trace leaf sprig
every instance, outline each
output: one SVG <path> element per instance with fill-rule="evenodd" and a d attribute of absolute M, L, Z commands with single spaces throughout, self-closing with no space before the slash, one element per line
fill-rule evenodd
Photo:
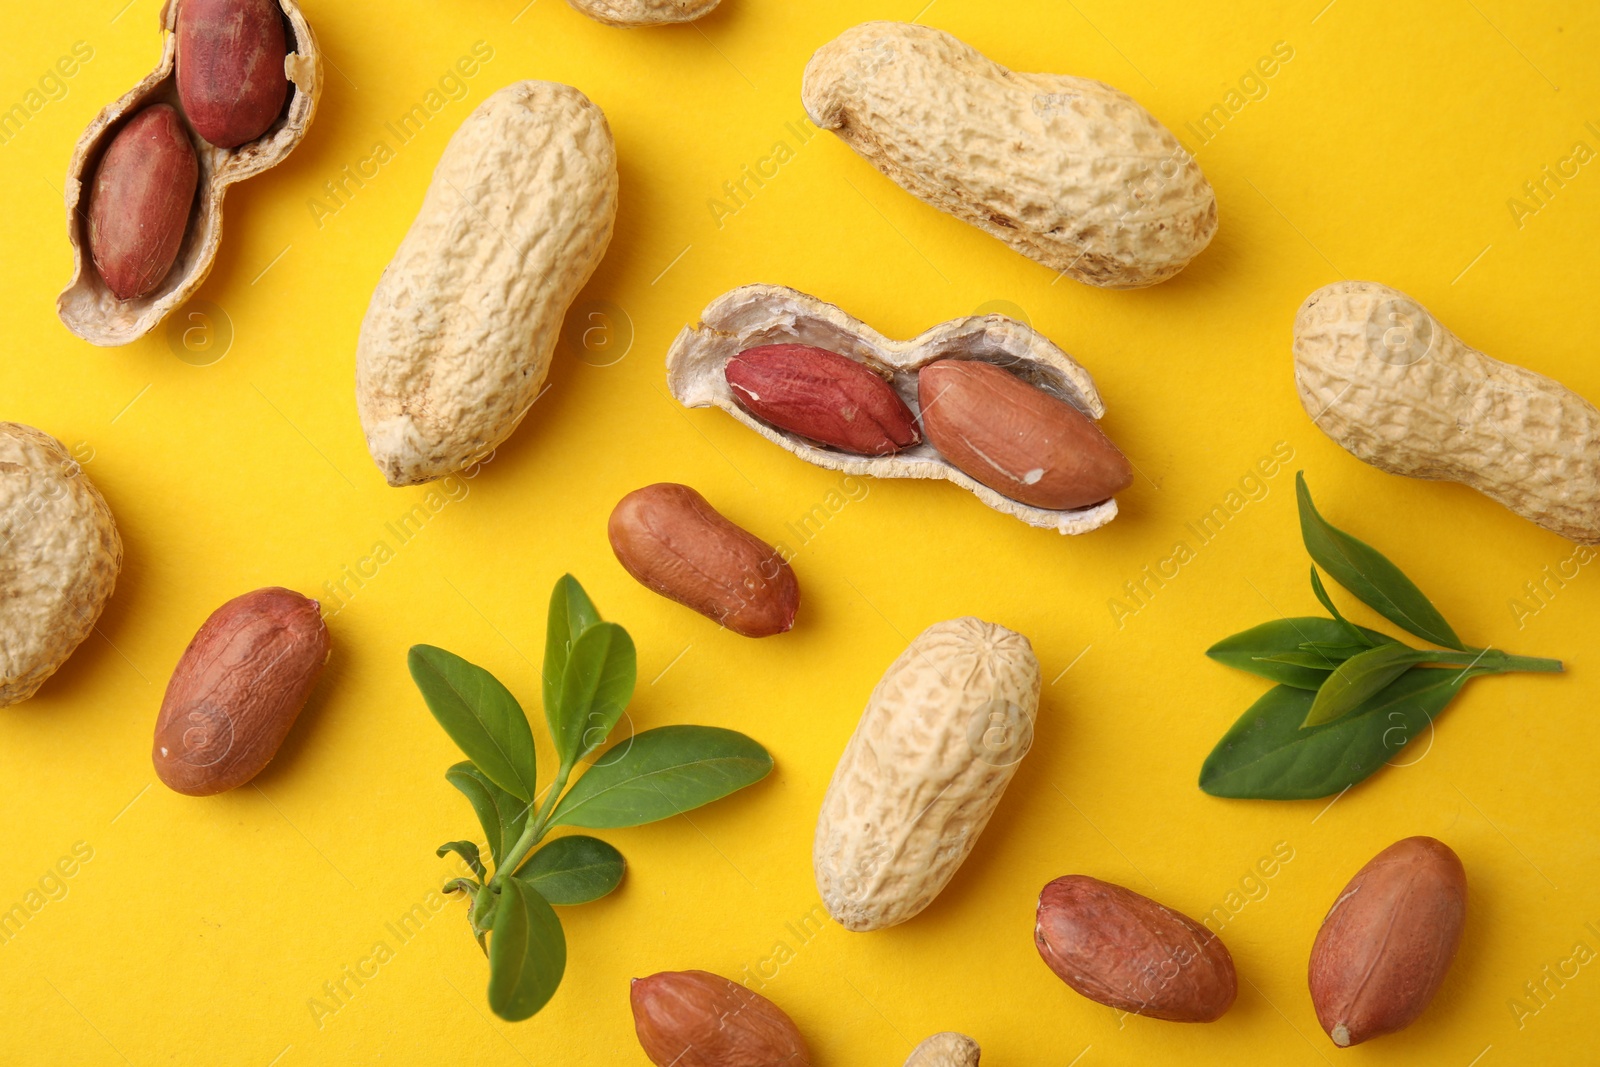
<path fill-rule="evenodd" d="M 541 800 L 530 721 L 513 695 L 491 673 L 441 648 L 416 644 L 408 654 L 410 672 L 433 716 L 469 758 L 449 768 L 444 777 L 468 799 L 484 832 L 486 850 L 468 840 L 447 841 L 436 854 L 457 854 L 474 876 L 452 879 L 443 890 L 470 894 L 469 924 L 490 962 L 489 1002 L 495 1013 L 512 1022 L 530 1018 L 550 1000 L 563 977 L 567 950 L 562 926 L 552 906 L 572 906 L 599 899 L 618 887 L 626 867 L 623 857 L 612 845 L 586 834 L 555 837 L 534 851 L 554 827 L 621 828 L 662 820 L 714 801 L 766 777 L 773 764 L 764 747 L 735 730 L 677 724 L 640 732 L 606 750 L 568 789 L 568 781 L 581 760 L 603 746 L 630 701 L 636 682 L 636 650 L 624 628 L 604 621 L 578 582 L 569 574 L 558 581 L 551 598 L 543 673 L 544 711 L 558 762 L 555 779 Z"/>
<path fill-rule="evenodd" d="M 1468 647 L 1420 589 L 1380 551 L 1328 523 L 1317 511 L 1301 471 L 1296 480 L 1302 538 L 1313 562 L 1310 572 L 1312 591 L 1331 617 L 1280 618 L 1226 638 L 1206 651 L 1213 659 L 1279 683 L 1244 713 L 1208 756 L 1201 770 L 1200 788 L 1215 796 L 1264 799 L 1305 799 L 1333 795 L 1368 777 L 1425 729 L 1472 677 L 1515 672 L 1559 672 L 1565 669 L 1559 660 L 1508 655 L 1497 649 Z M 1381 632 L 1354 625 L 1341 614 L 1322 583 L 1318 567 L 1369 607 L 1407 632 L 1442 648 L 1415 648 Z"/>

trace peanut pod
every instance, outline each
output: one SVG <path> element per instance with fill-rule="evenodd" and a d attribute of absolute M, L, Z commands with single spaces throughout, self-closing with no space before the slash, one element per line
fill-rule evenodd
<path fill-rule="evenodd" d="M 903 1067 L 980 1067 L 980 1047 L 972 1038 L 953 1032 L 943 1032 L 927 1038 L 913 1050 Z"/>
<path fill-rule="evenodd" d="M 1466 345 L 1409 296 L 1379 283 L 1338 282 L 1315 291 L 1301 306 L 1294 324 L 1295 381 L 1303 406 L 1321 430 L 1353 455 L 1389 473 L 1463 483 L 1557 535 L 1582 544 L 1600 544 L 1600 409 L 1561 384 L 1525 368 L 1498 361 Z"/>
<path fill-rule="evenodd" d="M 902 923 L 923 911 L 946 886 L 977 842 L 1032 741 L 1041 685 L 1038 661 L 1026 637 L 997 625 L 966 617 L 930 625 L 893 663 L 878 682 L 834 772 L 819 814 L 812 861 L 824 908 L 847 930 L 870 931 Z"/>
<path fill-rule="evenodd" d="M 1115 499 L 1106 499 L 1081 507 L 1057 510 L 1028 505 L 1001 493 L 964 471 L 926 440 L 891 455 L 869 456 L 844 453 L 767 422 L 743 407 L 726 379 L 725 367 L 742 352 L 769 344 L 804 344 L 859 361 L 890 384 L 913 413 L 920 413 L 917 380 L 921 368 L 944 359 L 982 359 L 1097 421 L 1105 408 L 1088 372 L 1035 329 L 1000 315 L 960 318 L 934 327 L 910 341 L 892 341 L 837 307 L 787 287 L 750 284 L 724 294 L 703 310 L 699 324 L 682 329 L 667 354 L 667 383 L 672 395 L 688 408 L 716 406 L 771 441 L 819 467 L 882 477 L 944 479 L 969 490 L 989 507 L 1034 526 L 1077 535 L 1107 524 L 1118 513 Z"/>
<path fill-rule="evenodd" d="M 228 187 L 278 165 L 301 142 L 314 116 L 323 84 L 320 53 L 313 33 L 296 0 L 274 0 L 286 27 L 283 75 L 290 84 L 287 100 L 262 134 L 235 147 L 220 148 L 196 136 L 192 140 L 198 168 L 197 190 L 173 263 L 148 292 L 120 300 L 94 265 L 90 241 L 91 193 L 101 163 L 119 132 L 154 104 L 180 105 L 177 64 L 179 14 L 185 4 L 170 0 L 161 9 L 160 24 L 166 35 L 162 55 L 156 69 L 120 98 L 103 108 L 80 137 L 69 162 L 64 191 L 69 240 L 73 250 L 73 274 L 57 301 L 58 316 L 74 335 L 99 346 L 125 345 L 147 334 L 200 288 L 213 266 L 222 238 L 223 202 Z"/>
<path fill-rule="evenodd" d="M 48 434 L 18 423 L 0 422 L 0 585 L 0 708 L 26 700 L 63 664 L 93 629 L 113 591 L 123 558 L 123 545 L 107 503 L 65 447 Z"/>
<path fill-rule="evenodd" d="M 406 486 L 438 479 L 480 460 L 512 434 L 541 392 L 567 308 L 599 264 L 611 238 L 617 203 L 618 177 L 614 141 L 603 112 L 576 88 L 551 82 L 522 81 L 493 93 L 466 118 L 445 149 L 415 220 L 376 286 L 359 333 L 356 370 L 357 406 L 370 453 L 391 486 Z"/>
<path fill-rule="evenodd" d="M 716 8 L 720 0 L 568 0 L 570 6 L 593 19 L 612 26 L 629 28 L 689 22 L 699 18 Z"/>
<path fill-rule="evenodd" d="M 1098 81 L 1065 75 L 1017 73 L 1004 68 L 948 33 L 920 25 L 878 21 L 852 27 L 817 51 L 805 70 L 801 99 L 813 123 L 832 131 L 885 175 L 925 202 L 995 236 L 1023 255 L 1085 283 L 1112 289 L 1153 285 L 1181 271 L 1209 243 L 1218 225 L 1215 195 L 1196 162 L 1166 127 L 1128 95 Z"/>

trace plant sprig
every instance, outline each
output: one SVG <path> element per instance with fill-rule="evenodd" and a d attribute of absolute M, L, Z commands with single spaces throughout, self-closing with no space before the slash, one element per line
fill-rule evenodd
<path fill-rule="evenodd" d="M 452 878 L 443 891 L 469 894 L 469 925 L 490 962 L 489 1002 L 495 1013 L 512 1022 L 532 1017 L 553 996 L 563 976 L 567 950 L 562 926 L 552 906 L 572 906 L 599 899 L 618 887 L 626 868 L 622 855 L 607 842 L 585 835 L 558 836 L 534 850 L 555 827 L 622 828 L 664 819 L 714 801 L 766 777 L 773 763 L 763 746 L 736 731 L 702 726 L 668 726 L 640 732 L 610 747 L 568 788 L 578 763 L 605 743 L 627 706 L 636 684 L 636 649 L 624 628 L 603 620 L 578 582 L 569 574 L 558 581 L 551 598 L 543 673 L 544 712 L 558 762 L 555 779 L 540 799 L 532 727 L 516 698 L 489 672 L 441 648 L 416 644 L 407 657 L 411 674 L 433 716 L 469 758 L 449 768 L 445 778 L 469 800 L 484 833 L 486 849 L 467 839 L 447 842 L 436 853 L 457 855 L 474 877 Z"/>
<path fill-rule="evenodd" d="M 1433 722 L 1469 679 L 1487 674 L 1564 671 L 1559 660 L 1510 655 L 1497 649 L 1468 647 L 1420 589 L 1380 551 L 1328 523 L 1316 509 L 1301 471 L 1296 482 L 1302 537 L 1313 564 L 1309 573 L 1314 594 L 1331 617 L 1280 618 L 1226 638 L 1206 651 L 1215 660 L 1278 682 L 1236 722 L 1207 758 L 1200 773 L 1200 788 L 1213 795 L 1238 798 L 1303 799 L 1333 795 L 1368 777 Z M 1381 632 L 1357 626 L 1343 617 L 1322 583 L 1318 567 L 1364 603 L 1402 629 L 1442 648 L 1415 648 Z"/>

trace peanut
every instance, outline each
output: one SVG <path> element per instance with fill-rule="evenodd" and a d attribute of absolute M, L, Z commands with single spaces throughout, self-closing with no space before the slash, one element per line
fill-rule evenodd
<path fill-rule="evenodd" d="M 287 97 L 289 84 L 283 64 L 288 51 L 282 13 L 276 0 L 180 0 L 177 22 L 177 87 L 183 110 L 197 134 L 219 148 L 234 148 L 260 136 L 277 120 Z"/>
<path fill-rule="evenodd" d="M 930 625 L 891 665 L 876 686 L 834 772 L 819 814 L 813 857 L 817 884 L 828 913 L 848 930 L 870 931 L 902 923 L 924 910 L 950 881 L 977 841 L 1032 741 L 1040 689 L 1039 664 L 1026 637 L 999 626 L 968 617 Z"/>
<path fill-rule="evenodd" d="M 980 1067 L 980 1048 L 976 1041 L 962 1034 L 951 1032 L 945 1032 L 928 1037 L 916 1047 L 905 1062 L 904 1067 Z"/>
<path fill-rule="evenodd" d="M 114 589 L 123 558 L 123 545 L 108 505 L 69 451 L 48 434 L 18 423 L 0 422 L 0 639 L 0 708 L 29 699 L 92 631 Z"/>
<path fill-rule="evenodd" d="M 1345 1047 L 1407 1027 L 1424 1011 L 1439 988 L 1454 958 L 1463 928 L 1466 900 L 1464 867 L 1452 849 L 1432 838 L 1420 836 L 1397 841 L 1368 862 L 1340 892 L 1317 934 L 1309 962 L 1309 989 L 1319 1022 L 1337 1046 Z"/>
<path fill-rule="evenodd" d="M 56 301 L 59 318 L 73 334 L 96 345 L 124 345 L 146 335 L 202 287 L 221 245 L 223 202 L 228 187 L 282 163 L 303 139 L 315 114 L 323 83 L 319 49 L 296 0 L 170 0 L 159 7 L 165 45 L 157 68 L 100 112 L 80 136 L 68 166 L 64 193 L 74 273 Z M 162 206 L 137 211 L 129 189 L 101 198 L 96 167 L 103 176 L 118 138 L 176 98 L 188 114 L 175 120 L 162 116 L 166 155 L 179 151 L 180 133 L 189 162 L 179 168 L 191 177 L 174 184 L 171 160 L 146 193 Z M 244 129 L 266 123 L 235 147 L 222 147 L 208 139 L 228 140 L 221 127 Z M 288 82 L 295 87 L 285 103 Z"/>
<path fill-rule="evenodd" d="M 1117 516 L 1117 501 L 1103 497 L 1089 506 L 1061 510 L 1038 507 L 1002 494 L 957 466 L 925 440 L 890 455 L 859 455 L 822 445 L 753 413 L 741 402 L 725 371 L 745 351 L 775 345 L 812 347 L 852 360 L 884 379 L 913 413 L 917 406 L 916 374 L 923 366 L 948 358 L 1002 362 L 1024 381 L 1096 420 L 1105 410 L 1089 373 L 1048 339 L 1021 322 L 997 315 L 958 319 L 935 326 L 909 341 L 891 341 L 839 308 L 796 290 L 773 285 L 749 285 L 729 291 L 703 310 L 700 323 L 681 331 L 667 354 L 668 388 L 687 407 L 717 406 L 760 435 L 819 467 L 887 478 L 944 479 L 966 489 L 991 508 L 1035 526 L 1075 535 L 1103 526 Z M 805 428 L 817 433 L 815 416 Z"/>
<path fill-rule="evenodd" d="M 197 158 L 178 112 L 168 104 L 156 104 L 139 113 L 113 138 L 96 172 L 89 207 L 88 235 L 95 266 L 108 288 L 119 300 L 131 300 L 153 292 L 171 271 L 187 229 L 199 175 Z"/>
<path fill-rule="evenodd" d="M 1600 409 L 1557 382 L 1522 367 L 1500 362 L 1466 345 L 1414 300 L 1397 290 L 1372 282 L 1339 282 L 1315 291 L 1302 305 L 1295 319 L 1296 383 L 1303 406 L 1322 432 L 1360 459 L 1393 474 L 1459 482 L 1477 490 L 1520 515 L 1565 538 L 1583 544 L 1600 544 Z"/>
<path fill-rule="evenodd" d="M 717 6 L 720 0 L 567 0 L 573 8 L 592 18 L 609 25 L 626 28 L 688 22 L 707 14 Z"/>
<path fill-rule="evenodd" d="M 763 637 L 785 632 L 792 627 L 801 595 L 791 568 L 772 547 L 723 517 L 694 489 L 677 483 L 657 483 L 629 493 L 615 506 L 608 523 L 608 537 L 618 561 L 641 584 L 700 613 L 744 637 Z"/>
<path fill-rule="evenodd" d="M 662 972 L 630 983 L 630 998 L 638 1041 L 650 1060 L 659 1067 L 809 1067 L 811 1059 L 803 1038 L 788 1016 L 769 1000 L 728 979 L 703 971 Z"/>
<path fill-rule="evenodd" d="M 924 367 L 919 374 L 919 396 L 924 428 L 931 443 L 962 471 L 1008 497 L 1040 508 L 1067 510 L 1100 503 L 1132 483 L 1132 466 L 1093 421 L 1073 406 L 1030 385 L 999 367 L 979 360 L 944 359 Z"/>
<path fill-rule="evenodd" d="M 1196 162 L 1169 130 L 1128 95 L 1100 82 L 1071 76 L 1012 73 L 946 32 L 914 24 L 870 22 L 851 28 L 818 50 L 805 69 L 802 97 L 808 115 L 913 195 L 995 236 L 1022 254 L 1085 283 L 1114 289 L 1153 285 L 1178 273 L 1207 246 L 1217 227 L 1216 197 Z"/>
<path fill-rule="evenodd" d="M 779 343 L 748 349 L 726 363 L 724 371 L 732 395 L 752 414 L 780 428 L 825 445 L 860 455 L 886 455 L 921 442 L 911 410 L 884 379 L 860 362 L 813 346 Z"/>
<path fill-rule="evenodd" d="M 213 795 L 249 782 L 271 761 L 299 715 L 330 653 L 329 637 L 317 601 L 283 588 L 264 588 L 233 598 L 212 613 L 191 641 L 170 678 L 155 729 L 153 760 L 157 775 L 173 791 L 193 796 Z"/>
<path fill-rule="evenodd" d="M 510 436 L 540 394 L 567 307 L 591 276 L 610 242 L 617 203 L 618 176 L 612 135 L 603 113 L 582 93 L 567 85 L 525 80 L 491 94 L 464 122 L 445 150 L 417 217 L 378 284 L 361 327 L 357 350 L 357 405 L 371 455 L 391 486 L 411 485 L 438 479 L 478 461 Z"/>
<path fill-rule="evenodd" d="M 1186 916 L 1123 887 L 1086 876 L 1066 876 L 1047 883 L 1040 895 L 1034 936 L 1037 949 L 1048 967 L 1076 992 L 1089 999 L 1125 1012 L 1179 1022 L 1209 1022 L 1220 1018 L 1233 1003 L 1238 988 L 1231 955 L 1216 935 Z"/>

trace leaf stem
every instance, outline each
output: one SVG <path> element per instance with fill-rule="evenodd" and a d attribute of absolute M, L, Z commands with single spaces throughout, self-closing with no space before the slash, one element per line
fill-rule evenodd
<path fill-rule="evenodd" d="M 1554 659 L 1511 655 L 1493 648 L 1483 649 L 1470 648 L 1464 651 L 1428 651 L 1425 662 L 1477 668 L 1490 673 L 1534 672 L 1559 673 L 1565 670 L 1562 660 Z"/>
<path fill-rule="evenodd" d="M 530 850 L 542 839 L 547 828 L 548 821 L 557 800 L 564 790 L 573 768 L 569 764 L 561 768 L 535 818 L 526 828 L 503 862 L 499 864 L 489 884 L 497 894 L 504 882 L 520 865 Z"/>

